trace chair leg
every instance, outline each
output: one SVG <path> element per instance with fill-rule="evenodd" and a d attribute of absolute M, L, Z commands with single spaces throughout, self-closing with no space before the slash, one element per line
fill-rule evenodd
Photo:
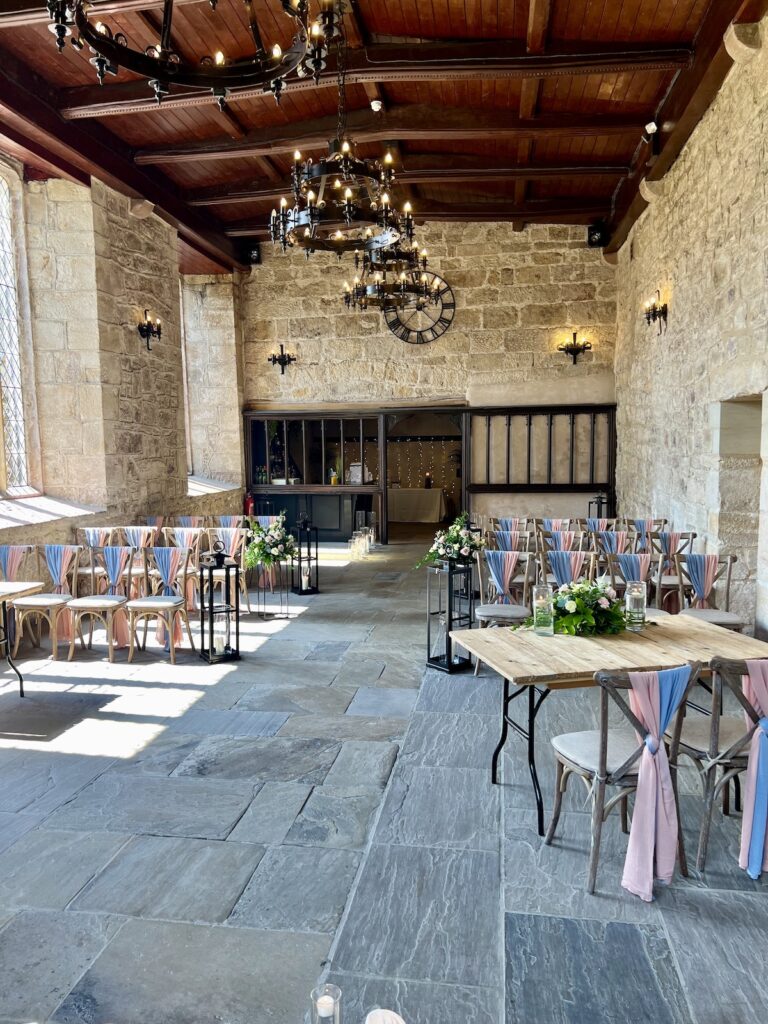
<path fill-rule="evenodd" d="M 16 630 L 15 641 L 13 647 L 13 658 L 15 659 L 17 654 L 23 631 L 23 627 L 26 617 L 23 612 L 17 609 L 16 622 Z"/>
<path fill-rule="evenodd" d="M 176 613 L 172 612 L 169 612 L 167 622 L 168 635 L 169 645 L 170 663 L 175 666 L 175 655 L 174 632 L 176 617 Z"/>
<path fill-rule="evenodd" d="M 602 827 L 603 823 L 606 785 L 604 781 L 599 781 L 593 798 L 591 832 L 591 843 L 588 875 L 587 892 L 594 895 L 599 857 Z"/>
<path fill-rule="evenodd" d="M 183 619 L 186 629 L 191 649 L 194 653 L 195 649 L 194 640 L 192 635 L 191 628 L 187 611 L 185 610 L 183 613 Z"/>
<path fill-rule="evenodd" d="M 107 611 L 105 616 L 106 622 L 106 628 L 108 652 L 108 659 L 110 663 L 114 663 L 114 649 L 113 626 L 113 614 L 111 611 Z"/>
<path fill-rule="evenodd" d="M 705 781 L 704 807 L 698 847 L 696 866 L 698 871 L 704 871 L 715 795 L 716 771 L 718 770 L 714 767 L 708 770 Z"/>
<path fill-rule="evenodd" d="M 670 765 L 670 772 L 677 819 L 678 840 L 678 859 L 681 873 L 684 877 L 688 877 L 688 870 L 687 857 L 685 849 L 683 827 L 680 809 L 680 804 L 678 790 L 678 774 L 676 765 Z"/>
<path fill-rule="evenodd" d="M 58 615 L 54 610 L 48 620 L 49 622 L 52 653 L 52 660 L 58 660 Z"/>
<path fill-rule="evenodd" d="M 74 656 L 75 644 L 76 639 L 81 627 L 81 613 L 75 612 L 73 619 L 72 635 L 70 640 L 68 656 L 68 661 L 72 661 Z"/>
<path fill-rule="evenodd" d="M 724 816 L 730 816 L 730 780 L 722 788 L 722 812 Z"/>
<path fill-rule="evenodd" d="M 623 834 L 629 834 L 628 807 L 628 796 L 625 796 L 620 802 L 620 811 L 621 829 Z"/>
<path fill-rule="evenodd" d="M 544 845 L 551 845 L 559 821 L 565 788 L 567 785 L 568 778 L 564 772 L 564 766 L 560 759 L 556 757 L 556 782 L 555 799 L 552 816 L 544 841 Z"/>
<path fill-rule="evenodd" d="M 135 648 L 136 632 L 136 620 L 134 611 L 130 611 L 129 624 L 129 650 L 127 659 L 129 663 L 133 661 Z"/>

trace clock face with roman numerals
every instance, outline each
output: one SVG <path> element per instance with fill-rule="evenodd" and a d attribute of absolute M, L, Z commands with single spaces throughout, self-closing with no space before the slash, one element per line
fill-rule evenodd
<path fill-rule="evenodd" d="M 434 274 L 426 273 L 430 294 L 429 299 L 414 295 L 408 296 L 404 304 L 397 304 L 393 301 L 383 307 L 384 317 L 388 327 L 397 338 L 409 344 L 426 344 L 441 336 L 451 325 L 455 312 L 455 300 L 453 292 L 446 281 Z M 434 290 L 437 294 L 437 302 L 431 297 Z"/>

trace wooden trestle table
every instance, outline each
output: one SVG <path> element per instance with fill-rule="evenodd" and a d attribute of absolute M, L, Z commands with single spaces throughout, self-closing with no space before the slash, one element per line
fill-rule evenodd
<path fill-rule="evenodd" d="M 11 652 L 11 641 L 8 630 L 8 603 L 12 604 L 14 599 L 34 595 L 43 592 L 43 584 L 39 582 L 0 582 L 0 652 L 0 656 L 4 656 L 10 666 L 17 675 L 19 683 L 20 695 L 24 697 L 23 679 L 21 674 L 12 659 Z"/>
<path fill-rule="evenodd" d="M 737 660 L 768 658 L 768 643 L 702 621 L 687 615 L 673 615 L 647 623 L 640 634 L 627 631 L 617 635 L 589 637 L 535 634 L 532 630 L 503 627 L 452 631 L 452 640 L 502 676 L 501 737 L 491 759 L 492 781 L 497 784 L 498 762 L 511 728 L 527 741 L 529 769 L 536 803 L 539 835 L 544 835 L 543 801 L 536 768 L 535 749 L 535 718 L 543 702 L 552 691 L 594 686 L 594 673 L 600 670 L 630 671 L 657 670 L 697 660 L 707 667 L 714 656 Z M 511 717 L 511 703 L 523 694 L 527 694 L 527 726 Z"/>

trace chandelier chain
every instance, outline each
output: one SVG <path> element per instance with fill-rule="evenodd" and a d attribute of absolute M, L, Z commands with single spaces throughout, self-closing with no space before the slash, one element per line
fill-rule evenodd
<path fill-rule="evenodd" d="M 346 137 L 347 123 L 346 92 L 347 57 L 347 42 L 345 29 L 342 16 L 339 20 L 337 41 L 336 45 L 337 63 L 338 111 L 337 138 L 341 141 Z"/>

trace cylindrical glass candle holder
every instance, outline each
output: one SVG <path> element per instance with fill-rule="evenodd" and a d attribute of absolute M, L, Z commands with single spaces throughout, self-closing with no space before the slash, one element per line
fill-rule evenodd
<path fill-rule="evenodd" d="M 552 588 L 547 584 L 533 586 L 533 608 L 534 630 L 537 634 L 550 635 L 554 634 L 554 609 Z"/>
<path fill-rule="evenodd" d="M 647 591 L 646 583 L 641 581 L 630 581 L 626 583 L 625 598 L 625 620 L 627 629 L 634 632 L 640 632 L 644 627 L 646 619 Z"/>
<path fill-rule="evenodd" d="M 340 988 L 332 984 L 323 984 L 314 989 L 311 993 L 311 1024 L 341 1024 L 341 999 L 342 993 Z"/>

